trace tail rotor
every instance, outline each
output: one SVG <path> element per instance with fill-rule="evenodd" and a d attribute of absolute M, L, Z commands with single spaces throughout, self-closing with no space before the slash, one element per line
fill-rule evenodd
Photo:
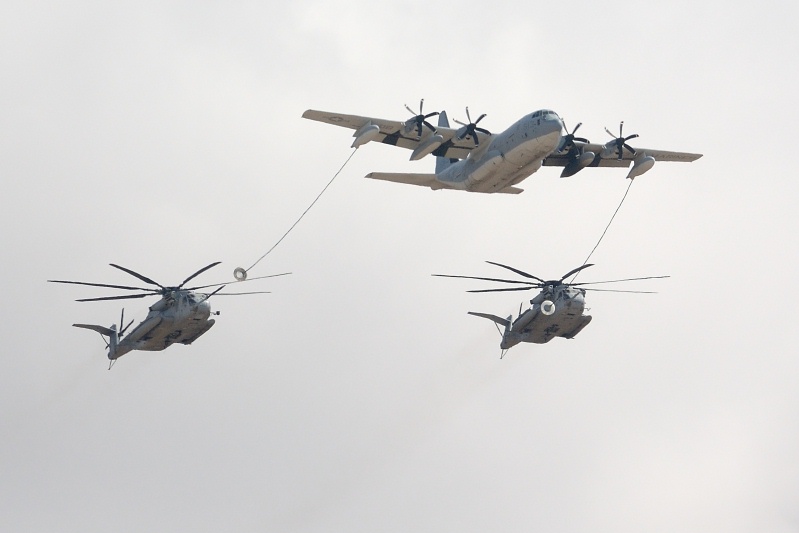
<path fill-rule="evenodd" d="M 127 330 L 133 323 L 135 319 L 131 319 L 131 320 L 126 326 L 122 327 L 124 323 L 124 309 L 123 307 L 121 314 L 120 325 L 121 329 L 118 334 L 118 338 L 121 339 L 124 334 Z"/>

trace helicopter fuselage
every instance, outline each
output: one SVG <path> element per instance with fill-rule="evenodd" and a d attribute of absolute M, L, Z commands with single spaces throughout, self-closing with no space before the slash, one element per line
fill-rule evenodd
<path fill-rule="evenodd" d="M 133 350 L 160 351 L 176 343 L 188 345 L 210 329 L 216 321 L 210 317 L 211 309 L 207 295 L 185 290 L 177 290 L 169 293 L 149 308 L 148 316 L 128 334 L 122 338 L 109 354 L 109 359 L 116 359 Z"/>
<path fill-rule="evenodd" d="M 561 284 L 555 284 L 547 287 L 531 300 L 531 307 L 525 311 L 507 327 L 502 339 L 500 347 L 505 350 L 522 342 L 542 344 L 546 343 L 556 337 L 573 338 L 592 320 L 592 316 L 583 314 L 585 309 L 584 290 Z"/>

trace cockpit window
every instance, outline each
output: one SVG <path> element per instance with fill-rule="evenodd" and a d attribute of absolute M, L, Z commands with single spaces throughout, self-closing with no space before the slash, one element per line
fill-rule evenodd
<path fill-rule="evenodd" d="M 559 119 L 558 114 L 551 110 L 543 109 L 545 110 L 540 110 L 535 112 L 532 114 L 532 118 L 537 118 L 547 116 L 552 116 Z"/>

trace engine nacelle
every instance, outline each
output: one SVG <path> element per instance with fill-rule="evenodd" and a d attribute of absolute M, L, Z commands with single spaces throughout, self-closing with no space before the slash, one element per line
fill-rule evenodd
<path fill-rule="evenodd" d="M 575 174 L 592 163 L 596 157 L 595 153 L 590 151 L 583 152 L 579 157 L 573 158 L 564 168 L 560 177 L 569 177 Z"/>
<path fill-rule="evenodd" d="M 410 161 L 415 161 L 420 159 L 436 150 L 444 142 L 444 138 L 439 134 L 435 134 L 423 141 L 415 148 L 410 157 Z"/>
<path fill-rule="evenodd" d="M 549 316 L 555 313 L 556 307 L 554 303 L 550 300 L 546 300 L 540 304 L 540 309 L 542 314 Z"/>
<path fill-rule="evenodd" d="M 632 167 L 627 176 L 628 179 L 633 179 L 636 177 L 641 175 L 651 169 L 655 163 L 654 157 L 646 155 L 645 153 L 641 152 L 635 159 Z"/>
<path fill-rule="evenodd" d="M 611 141 L 603 145 L 600 155 L 602 159 L 607 159 L 613 157 L 617 157 L 617 150 L 616 146 L 615 141 Z"/>
<path fill-rule="evenodd" d="M 379 126 L 371 124 L 369 121 L 367 124 L 362 127 L 353 134 L 354 140 L 351 146 L 352 148 L 356 148 L 376 138 L 380 131 Z"/>

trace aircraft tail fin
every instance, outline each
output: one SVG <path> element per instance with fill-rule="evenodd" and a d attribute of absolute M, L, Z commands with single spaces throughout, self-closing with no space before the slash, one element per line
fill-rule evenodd
<path fill-rule="evenodd" d="M 116 351 L 119 341 L 119 337 L 115 324 L 108 328 L 99 325 L 85 324 L 73 324 L 74 327 L 96 331 L 105 337 L 108 337 L 106 344 L 109 351 L 108 356 L 109 360 L 113 360 L 116 359 Z"/>
<path fill-rule="evenodd" d="M 445 157 L 437 156 L 436 161 L 435 173 L 439 174 L 453 163 L 459 160 Z M 450 126 L 446 112 L 447 111 L 443 111 L 439 113 L 438 124 L 439 127 L 444 127 L 449 128 Z"/>

